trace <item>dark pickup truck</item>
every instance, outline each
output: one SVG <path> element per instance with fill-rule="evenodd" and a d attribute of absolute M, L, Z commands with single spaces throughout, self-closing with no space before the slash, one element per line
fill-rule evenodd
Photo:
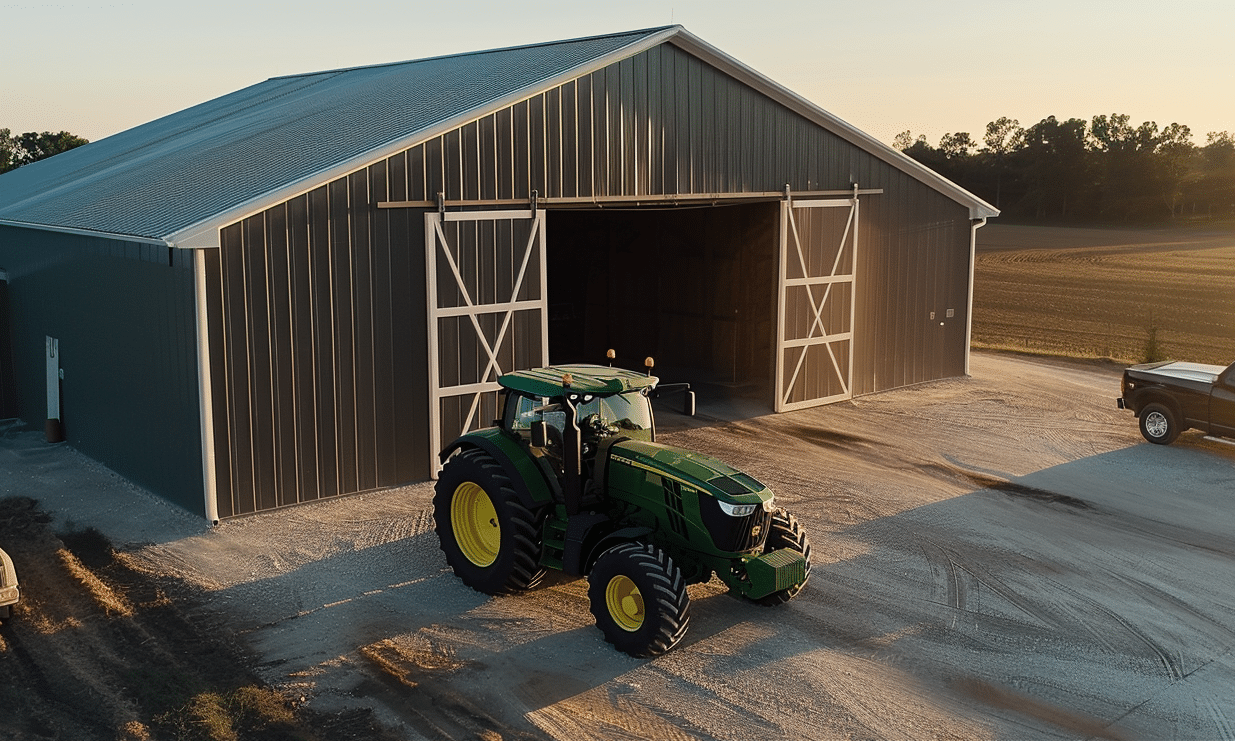
<path fill-rule="evenodd" d="M 1141 433 L 1149 442 L 1164 445 L 1173 442 L 1182 431 L 1191 428 L 1198 428 L 1213 436 L 1235 438 L 1235 363 L 1228 367 L 1182 362 L 1166 362 L 1131 366 L 1124 371 L 1121 396 L 1117 401 L 1119 408 L 1132 410 L 1139 419 Z"/>

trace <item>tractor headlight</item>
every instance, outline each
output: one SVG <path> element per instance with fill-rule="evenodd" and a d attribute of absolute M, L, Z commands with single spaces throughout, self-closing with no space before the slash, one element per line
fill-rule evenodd
<path fill-rule="evenodd" d="M 731 504 L 718 499 L 717 502 L 724 513 L 732 517 L 745 517 L 751 515 L 756 509 L 758 505 L 754 504 Z"/>
<path fill-rule="evenodd" d="M 705 528 L 716 549 L 728 553 L 746 553 L 755 549 L 762 549 L 772 524 L 773 514 L 762 512 L 761 502 L 734 504 L 723 500 L 707 492 L 698 492 L 699 510 Z"/>

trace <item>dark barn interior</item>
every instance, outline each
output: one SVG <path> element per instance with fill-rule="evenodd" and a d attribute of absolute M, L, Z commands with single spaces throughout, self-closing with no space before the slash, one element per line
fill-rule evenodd
<path fill-rule="evenodd" d="M 647 355 L 656 358 L 656 373 L 666 382 L 704 383 L 770 401 L 775 357 L 777 231 L 779 224 L 779 204 L 766 202 L 739 205 L 653 208 L 555 209 L 548 218 L 549 340 L 551 362 L 603 362 L 607 348 L 617 351 L 619 366 L 639 368 Z"/>

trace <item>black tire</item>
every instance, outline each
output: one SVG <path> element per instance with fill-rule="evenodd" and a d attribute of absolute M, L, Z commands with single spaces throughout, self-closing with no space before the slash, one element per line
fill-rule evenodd
<path fill-rule="evenodd" d="M 529 589 L 538 584 L 546 571 L 538 564 L 542 548 L 540 530 L 543 514 L 537 515 L 522 504 L 501 467 L 489 454 L 478 449 L 465 449 L 448 460 L 435 486 L 434 507 L 435 526 L 440 546 L 456 575 L 467 585 L 483 593 L 493 595 L 508 594 Z"/>
<path fill-rule="evenodd" d="M 801 585 L 767 595 L 761 598 L 748 600 L 762 606 L 774 606 L 786 603 L 795 597 L 809 581 L 811 545 L 808 537 L 802 529 L 795 516 L 783 509 L 778 509 L 774 512 L 768 536 L 765 542 L 764 554 L 783 548 L 788 548 L 803 554 L 806 560 L 806 578 Z"/>
<path fill-rule="evenodd" d="M 1141 411 L 1139 421 L 1140 430 L 1144 438 L 1151 443 L 1163 445 L 1170 444 L 1177 438 L 1181 430 L 1174 413 L 1168 406 L 1158 403 L 1152 403 L 1145 406 Z"/>
<path fill-rule="evenodd" d="M 589 593 L 590 608 L 606 640 L 620 650 L 637 658 L 646 658 L 666 653 L 680 642 L 688 629 L 690 604 L 685 581 L 680 571 L 669 555 L 652 544 L 625 543 L 610 548 L 599 557 L 589 576 Z"/>

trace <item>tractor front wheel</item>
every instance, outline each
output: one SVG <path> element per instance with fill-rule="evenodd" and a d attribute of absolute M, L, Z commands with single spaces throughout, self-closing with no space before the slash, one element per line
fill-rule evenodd
<path fill-rule="evenodd" d="M 620 650 L 637 658 L 651 657 L 665 653 L 682 640 L 689 625 L 689 601 L 683 576 L 669 555 L 652 544 L 625 543 L 606 550 L 598 559 L 589 576 L 589 591 L 590 608 L 605 639 Z"/>
<path fill-rule="evenodd" d="M 465 449 L 446 462 L 435 488 L 434 516 L 441 549 L 454 572 L 464 583 L 480 592 L 493 595 L 506 594 L 528 589 L 536 585 L 545 574 L 540 565 L 539 519 L 521 503 L 499 464 L 487 453 L 478 449 Z"/>
<path fill-rule="evenodd" d="M 798 594 L 809 579 L 811 547 L 809 539 L 794 515 L 779 507 L 773 514 L 772 521 L 764 548 L 764 554 L 783 548 L 788 548 L 802 554 L 806 561 L 805 570 L 806 578 L 801 585 L 776 592 L 751 601 L 764 606 L 774 606 L 788 602 Z"/>

